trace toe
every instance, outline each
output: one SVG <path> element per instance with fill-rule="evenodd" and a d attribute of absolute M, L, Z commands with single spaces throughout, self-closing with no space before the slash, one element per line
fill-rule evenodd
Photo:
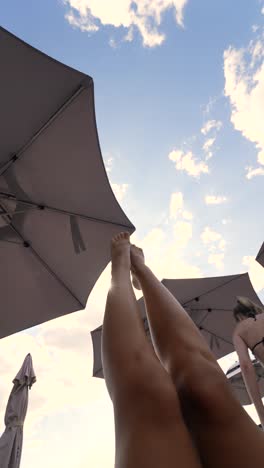
<path fill-rule="evenodd" d="M 129 240 L 130 234 L 127 232 L 121 232 L 119 233 L 112 238 L 112 243 L 115 244 L 122 240 Z"/>

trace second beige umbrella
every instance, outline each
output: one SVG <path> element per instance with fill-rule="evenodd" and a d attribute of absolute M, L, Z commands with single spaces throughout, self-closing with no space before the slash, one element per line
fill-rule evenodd
<path fill-rule="evenodd" d="M 6 428 L 0 439 L 0 468 L 19 468 L 21 459 L 23 436 L 23 427 L 28 405 L 28 392 L 31 387 L 36 381 L 36 377 L 33 368 L 32 359 L 30 354 L 28 354 L 25 359 L 23 365 L 13 381 L 14 385 L 8 400 L 5 416 L 5 422 Z"/>

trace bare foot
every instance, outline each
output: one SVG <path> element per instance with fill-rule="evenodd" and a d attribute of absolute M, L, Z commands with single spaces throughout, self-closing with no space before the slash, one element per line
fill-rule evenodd
<path fill-rule="evenodd" d="M 138 269 L 143 265 L 145 264 L 144 254 L 142 249 L 135 246 L 136 245 L 131 245 L 130 251 L 131 261 L 131 265 L 132 281 L 133 285 L 136 289 L 141 290 L 140 282 L 139 281 L 136 274 Z"/>
<path fill-rule="evenodd" d="M 111 246 L 112 268 L 112 277 L 114 280 L 120 278 L 128 276 L 129 278 L 131 264 L 130 255 L 130 236 L 128 232 L 121 232 L 112 238 Z"/>

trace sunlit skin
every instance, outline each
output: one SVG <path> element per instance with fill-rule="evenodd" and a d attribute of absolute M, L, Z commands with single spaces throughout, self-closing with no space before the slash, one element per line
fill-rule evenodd
<path fill-rule="evenodd" d="M 264 406 L 262 402 L 261 396 L 257 381 L 256 374 L 249 355 L 249 349 L 252 349 L 256 343 L 260 342 L 264 336 L 264 314 L 262 309 L 256 308 L 256 314 L 255 318 L 251 317 L 249 318 L 241 313 L 238 316 L 238 323 L 233 336 L 234 345 L 238 355 L 242 373 L 247 390 L 252 402 L 255 406 L 257 412 L 262 425 L 264 428 Z M 264 365 L 264 344 L 260 343 L 255 347 L 254 352 L 255 357 Z"/>
<path fill-rule="evenodd" d="M 128 233 L 121 233 L 113 238 L 111 247 L 112 255 L 112 280 L 107 299 L 103 328 L 102 349 L 103 365 L 106 385 L 114 407 L 116 442 L 116 468 L 202 467 L 213 468 L 233 467 L 250 468 L 255 465 L 259 466 L 264 456 L 264 440 L 262 432 L 246 413 L 234 396 L 225 376 L 196 326 L 180 304 L 155 276 L 145 263 L 143 251 L 135 246 L 131 246 Z M 144 297 L 153 346 L 148 342 L 131 281 L 131 272 L 134 285 L 142 289 Z"/>

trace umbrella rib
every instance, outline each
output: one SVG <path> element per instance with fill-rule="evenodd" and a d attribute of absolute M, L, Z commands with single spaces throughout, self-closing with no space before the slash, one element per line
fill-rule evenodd
<path fill-rule="evenodd" d="M 34 202 L 23 200 L 16 198 L 14 195 L 7 192 L 0 191 L 0 198 L 9 199 L 11 199 L 28 206 L 32 208 L 34 208 L 42 210 L 46 210 L 69 216 L 74 216 L 90 221 L 119 226 L 122 228 L 128 228 L 132 227 L 130 225 L 126 225 L 112 221 L 106 220 L 85 215 L 73 212 L 72 212 L 49 206 L 38 204 Z"/>
<path fill-rule="evenodd" d="M 85 85 L 80 85 L 74 92 L 49 118 L 46 123 L 40 127 L 26 143 L 16 153 L 12 155 L 11 159 L 2 164 L 0 168 L 0 177 L 4 174 L 14 162 L 18 160 L 21 156 L 34 142 L 50 125 L 79 95 L 85 88 Z"/>
<path fill-rule="evenodd" d="M 14 244 L 19 245 L 23 245 L 23 243 L 22 242 L 18 242 L 5 239 L 0 239 L 0 242 L 5 242 Z"/>
<path fill-rule="evenodd" d="M 199 322 L 197 325 L 198 327 L 201 326 L 204 321 L 207 317 L 210 312 L 207 311 L 204 316 Z"/>
<path fill-rule="evenodd" d="M 212 310 L 213 311 L 222 311 L 226 312 L 224 311 L 230 312 L 231 310 L 232 309 L 217 308 L 213 307 Z M 206 307 L 198 308 L 192 308 L 191 311 L 203 311 L 208 307 L 204 306 Z"/>
<path fill-rule="evenodd" d="M 48 265 L 30 244 L 25 240 L 21 234 L 14 226 L 10 221 L 9 227 L 20 237 L 20 238 L 23 242 L 24 247 L 30 248 L 33 254 L 49 273 L 60 283 L 63 288 L 67 290 L 70 294 L 81 306 L 81 308 L 85 308 L 85 306 L 76 296 L 69 288 L 57 275 Z"/>
<path fill-rule="evenodd" d="M 223 341 L 227 343 L 228 344 L 233 345 L 233 343 L 218 335 L 205 328 L 202 328 L 202 331 L 205 331 L 210 334 Z"/>
<path fill-rule="evenodd" d="M 203 296 L 220 288 L 230 283 L 231 282 L 237 280 L 239 276 L 240 277 L 244 275 L 244 273 L 241 274 L 237 276 L 236 274 L 235 278 L 230 279 L 224 283 L 222 283 L 219 285 L 213 288 L 202 293 L 198 296 L 199 298 Z M 184 305 L 188 304 L 188 303 L 193 301 L 197 296 L 196 296 L 191 299 L 187 301 L 182 305 Z"/>

